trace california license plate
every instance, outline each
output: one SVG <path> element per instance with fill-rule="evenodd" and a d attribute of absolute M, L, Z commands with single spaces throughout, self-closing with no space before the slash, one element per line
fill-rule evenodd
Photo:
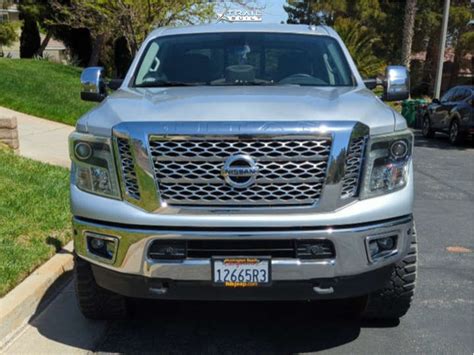
<path fill-rule="evenodd" d="M 221 258 L 212 258 L 212 264 L 213 282 L 215 286 L 238 287 L 249 287 L 268 286 L 271 282 L 271 260 L 268 258 L 263 258 L 259 257 L 255 258 L 251 257 L 223 257 Z"/>

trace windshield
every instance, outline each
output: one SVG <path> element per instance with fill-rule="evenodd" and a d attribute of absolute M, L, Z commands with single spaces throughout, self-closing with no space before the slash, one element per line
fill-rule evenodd
<path fill-rule="evenodd" d="M 337 41 L 331 37 L 314 35 L 263 33 L 212 33 L 210 34 L 196 34 L 159 37 L 150 42 L 141 59 L 135 75 L 134 84 L 138 87 L 156 87 L 200 85 L 226 86 L 249 85 L 294 85 L 317 86 L 355 86 L 355 81 L 345 57 Z"/>

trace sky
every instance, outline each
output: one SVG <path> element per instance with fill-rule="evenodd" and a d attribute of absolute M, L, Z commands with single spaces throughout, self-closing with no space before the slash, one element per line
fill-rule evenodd
<path fill-rule="evenodd" d="M 266 7 L 263 11 L 263 23 L 279 23 L 282 21 L 286 22 L 287 17 L 287 13 L 283 10 L 283 5 L 286 4 L 286 0 L 262 0 L 258 3 L 260 3 Z"/>

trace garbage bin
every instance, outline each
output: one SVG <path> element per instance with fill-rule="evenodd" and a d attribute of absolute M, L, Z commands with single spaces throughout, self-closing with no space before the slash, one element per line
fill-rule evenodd
<path fill-rule="evenodd" d="M 408 126 L 412 127 L 414 125 L 416 116 L 416 100 L 410 100 L 412 99 L 408 100 L 404 100 L 402 104 L 402 111 L 401 113 L 403 116 L 407 121 Z"/>
<path fill-rule="evenodd" d="M 426 100 L 422 99 L 411 99 L 402 101 L 402 110 L 401 114 L 407 121 L 408 127 L 416 127 L 419 120 L 419 118 L 417 119 L 421 112 L 421 108 L 426 107 Z"/>

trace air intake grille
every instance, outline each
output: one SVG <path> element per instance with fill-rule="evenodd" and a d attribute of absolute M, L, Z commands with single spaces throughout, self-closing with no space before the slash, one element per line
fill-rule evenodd
<path fill-rule="evenodd" d="M 341 198 L 344 199 L 352 197 L 356 197 L 358 192 L 358 188 L 361 170 L 367 137 L 360 137 L 352 140 L 346 157 L 345 166 L 345 174 L 343 180 L 343 185 L 341 194 Z"/>
<path fill-rule="evenodd" d="M 331 141 L 327 139 L 314 139 L 310 140 L 294 139 L 288 140 L 254 139 L 166 140 L 152 139 L 150 141 L 150 147 L 155 173 L 162 198 L 172 205 L 240 206 L 310 205 L 318 201 L 326 175 L 328 157 L 331 149 Z M 245 188 L 236 188 L 226 183 L 221 173 L 225 162 L 229 157 L 240 154 L 248 155 L 257 162 L 258 172 L 254 184 Z"/>
<path fill-rule="evenodd" d="M 128 140 L 121 138 L 117 138 L 117 142 L 118 150 L 120 155 L 121 167 L 122 178 L 125 186 L 125 190 L 128 195 L 133 198 L 139 200 L 140 198 L 140 194 L 137 177 L 136 175 L 133 157 L 131 152 L 131 148 Z"/>
<path fill-rule="evenodd" d="M 269 240 L 206 240 L 165 240 L 159 239 L 152 242 L 148 250 L 148 258 L 156 260 L 165 259 L 210 258 L 217 256 L 270 256 L 274 258 L 324 259 L 335 258 L 335 249 L 333 243 L 328 240 L 314 240 L 310 239 L 300 240 L 283 239 Z M 171 255 L 166 251 L 173 251 L 172 257 Z"/>

